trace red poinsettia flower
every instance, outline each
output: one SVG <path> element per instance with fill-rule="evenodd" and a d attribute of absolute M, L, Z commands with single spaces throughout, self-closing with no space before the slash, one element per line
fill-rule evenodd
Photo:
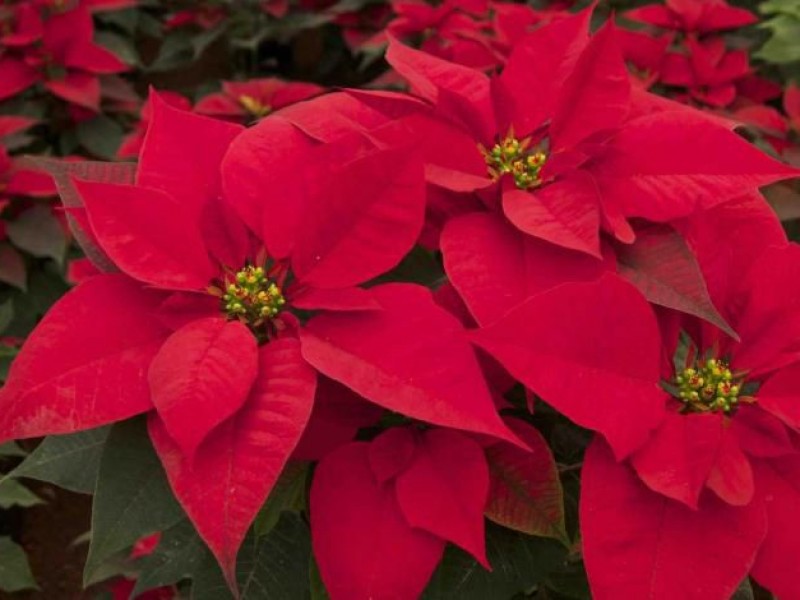
<path fill-rule="evenodd" d="M 655 221 L 670 220 L 719 203 L 752 188 L 792 175 L 794 171 L 763 154 L 724 127 L 697 112 L 654 99 L 644 92 L 632 90 L 611 24 L 590 38 L 588 32 L 589 10 L 539 28 L 516 45 L 501 75 L 490 79 L 482 72 L 450 63 L 393 42 L 386 58 L 417 92 L 435 105 L 434 119 L 428 119 L 420 129 L 427 142 L 424 146 L 427 179 L 434 187 L 450 193 L 450 204 L 442 212 L 466 212 L 474 202 L 464 193 L 478 191 L 485 207 L 499 211 L 522 232 L 564 247 L 600 256 L 600 230 L 628 243 L 634 239 L 628 220 L 637 217 Z M 536 102 L 531 101 L 531 90 L 536 90 Z"/>
<path fill-rule="evenodd" d="M 194 110 L 199 113 L 246 123 L 262 118 L 274 111 L 289 105 L 323 93 L 325 89 L 315 84 L 300 82 L 289 82 L 276 78 L 265 78 L 238 82 L 228 81 L 222 82 L 222 92 L 207 95 L 197 102 Z"/>
<path fill-rule="evenodd" d="M 10 6 L 6 5 L 0 7 L 0 47 L 4 46 L 11 47 L 28 45 L 40 39 L 43 32 L 42 21 L 38 7 L 31 3 L 18 3 Z"/>
<path fill-rule="evenodd" d="M 176 495 L 235 588 L 235 557 L 246 531 L 299 440 L 311 413 L 318 371 L 381 406 L 419 420 L 516 440 L 499 418 L 462 324 L 435 304 L 428 290 L 414 285 L 386 284 L 365 290 L 357 286 L 394 266 L 416 241 L 424 216 L 424 184 L 421 165 L 410 148 L 381 148 L 359 135 L 313 149 L 313 139 L 275 116 L 246 131 L 241 126 L 180 111 L 153 96 L 152 117 L 134 179 L 131 166 L 118 164 L 103 172 L 129 177 L 130 184 L 73 179 L 62 191 L 87 252 L 106 272 L 83 281 L 56 304 L 26 342 L 1 393 L 0 439 L 77 431 L 149 412 L 149 432 Z M 256 193 L 259 204 L 269 216 L 271 230 L 262 229 L 258 219 L 244 220 L 265 237 L 266 255 L 227 203 L 238 194 Z M 284 178 L 285 185 L 263 186 L 269 178 Z M 282 170 L 290 156 L 295 170 Z M 81 172 L 81 165 L 66 165 L 74 172 Z"/>
<path fill-rule="evenodd" d="M 625 12 L 624 16 L 630 20 L 662 28 L 685 32 L 691 32 L 703 34 L 742 27 L 757 22 L 757 17 L 748 10 L 731 6 L 724 0 L 666 0 L 665 4 L 651 4 Z"/>
<path fill-rule="evenodd" d="M 663 84 L 687 88 L 689 94 L 693 100 L 716 107 L 724 107 L 730 105 L 737 97 L 737 82 L 750 74 L 748 54 L 743 50 L 727 50 L 725 41 L 721 36 L 704 40 L 686 39 L 684 45 L 689 54 L 673 50 L 667 53 L 661 66 L 660 80 Z"/>
<path fill-rule="evenodd" d="M 566 285 L 532 298 L 474 336 L 477 342 L 536 393 L 580 424 L 600 432 L 606 441 L 597 441 L 587 455 L 582 490 L 582 544 L 595 598 L 652 597 L 729 598 L 748 571 L 778 595 L 792 597 L 799 592 L 789 565 L 798 552 L 796 520 L 787 509 L 800 495 L 793 478 L 800 460 L 794 437 L 800 429 L 797 408 L 800 404 L 800 349 L 796 342 L 800 315 L 790 283 L 800 268 L 800 246 L 788 245 L 776 217 L 760 197 L 747 197 L 675 224 L 688 240 L 705 275 L 711 297 L 738 334 L 737 340 L 712 326 L 674 312 L 662 312 L 659 320 L 641 296 L 611 275 L 592 283 Z M 611 566 L 630 564 L 623 572 Z"/>
<path fill-rule="evenodd" d="M 0 202 L 7 202 L 11 197 L 18 196 L 43 197 L 55 195 L 55 187 L 52 179 L 48 174 L 38 171 L 24 162 L 9 156 L 7 149 L 0 142 Z M 36 124 L 36 120 L 25 117 L 15 116 L 0 116 L 0 141 L 5 137 L 19 133 Z"/>
<path fill-rule="evenodd" d="M 133 130 L 124 137 L 120 146 L 116 154 L 117 158 L 134 158 L 138 157 L 145 139 L 145 136 L 149 126 L 152 112 L 151 99 L 149 98 L 141 105 L 140 118 Z M 183 110 L 191 110 L 191 101 L 178 93 L 167 91 L 160 91 L 159 98 L 170 105 Z"/>
<path fill-rule="evenodd" d="M 44 22 L 41 45 L 29 46 L 22 50 L 0 55 L 0 72 L 4 73 L 0 84 L 0 98 L 10 97 L 40 82 L 54 95 L 97 112 L 101 98 L 99 75 L 125 71 L 128 67 L 112 53 L 93 41 L 94 28 L 90 11 L 83 5 L 71 10 L 50 15 Z"/>
<path fill-rule="evenodd" d="M 199 6 L 178 11 L 165 20 L 164 25 L 167 29 L 174 29 L 187 26 L 194 26 L 204 30 L 209 30 L 216 26 L 226 18 L 227 14 L 225 8 L 219 5 L 209 5 L 205 4 Z"/>

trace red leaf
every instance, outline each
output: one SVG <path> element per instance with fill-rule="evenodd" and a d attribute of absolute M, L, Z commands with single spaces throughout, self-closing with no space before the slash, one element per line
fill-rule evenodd
<path fill-rule="evenodd" d="M 758 407 L 770 413 L 781 420 L 791 429 L 800 432 L 800 392 L 800 364 L 795 363 L 778 371 L 763 384 L 758 392 Z"/>
<path fill-rule="evenodd" d="M 797 557 L 800 556 L 800 528 L 797 516 L 797 511 L 800 504 L 800 457 L 796 454 L 783 459 L 764 461 L 756 465 L 756 479 L 759 495 L 766 502 L 769 530 L 758 554 L 752 573 L 754 578 L 778 597 L 787 599 L 800 597 L 800 582 L 796 576 Z"/>
<path fill-rule="evenodd" d="M 592 178 L 584 173 L 574 172 L 569 176 L 529 192 L 517 188 L 503 192 L 503 211 L 508 219 L 523 232 L 563 247 L 576 250 L 600 257 L 600 242 L 599 235 L 600 219 L 599 202 L 600 198 L 596 184 Z"/>
<path fill-rule="evenodd" d="M 476 442 L 459 432 L 445 429 L 431 429 L 421 434 L 413 460 L 405 471 L 396 478 L 396 489 L 399 506 L 409 525 L 428 531 L 459 546 L 474 556 L 487 570 L 491 568 L 486 558 L 484 523 L 484 512 L 489 490 L 489 473 L 482 447 Z"/>
<path fill-rule="evenodd" d="M 599 276 L 605 268 L 604 263 L 582 253 L 571 251 L 521 233 L 494 213 L 473 213 L 448 220 L 443 230 L 440 242 L 446 273 L 477 321 L 485 325 L 500 317 L 530 296 L 566 282 L 588 280 Z"/>
<path fill-rule="evenodd" d="M 408 468 L 415 456 L 418 440 L 413 430 L 407 427 L 394 427 L 383 432 L 370 443 L 368 455 L 370 466 L 377 481 L 381 484 L 397 476 Z"/>
<path fill-rule="evenodd" d="M 416 600 L 424 589 L 442 555 L 445 543 L 437 537 L 408 525 L 399 509 L 393 483 L 378 484 L 369 465 L 368 444 L 362 442 L 343 446 L 321 461 L 315 472 L 310 495 L 312 543 L 322 579 L 332 600 L 368 600 L 372 598 L 390 598 L 398 600 Z"/>
<path fill-rule="evenodd" d="M 707 486 L 712 490 L 723 500 L 729 504 L 736 506 L 747 506 L 752 500 L 755 492 L 754 475 L 750 461 L 743 451 L 735 434 L 729 426 L 725 426 L 722 431 L 722 435 L 714 464 L 708 476 Z"/>
<path fill-rule="evenodd" d="M 312 318 L 301 332 L 302 351 L 305 358 L 322 373 L 342 383 L 376 404 L 410 417 L 436 424 L 483 433 L 518 443 L 499 418 L 465 331 L 457 319 L 435 304 L 428 289 L 408 284 L 388 284 L 370 288 L 384 310 L 355 313 L 326 313 Z"/>
<path fill-rule="evenodd" d="M 498 360 L 512 375 L 577 424 L 601 432 L 613 447 L 616 455 L 621 458 L 634 450 L 644 442 L 663 417 L 666 397 L 659 387 L 660 337 L 655 318 L 650 307 L 634 288 L 610 273 L 594 283 L 566 284 L 531 298 L 491 325 L 474 332 L 473 340 Z"/>
<path fill-rule="evenodd" d="M 681 414 L 677 412 L 669 412 L 659 428 L 653 435 L 647 444 L 633 455 L 631 463 L 639 476 L 651 489 L 691 507 L 696 508 L 719 451 L 723 430 L 723 414 Z"/>
<path fill-rule="evenodd" d="M 292 251 L 307 203 L 304 176 L 310 153 L 317 144 L 295 126 L 277 115 L 261 121 L 241 134 L 231 145 L 224 159 L 222 169 L 224 195 L 241 219 L 261 235 L 270 255 L 277 259 L 286 258 Z M 268 190 L 280 190 L 280 193 L 269 193 Z"/>
<path fill-rule="evenodd" d="M 583 553 L 593 597 L 597 600 L 617 600 L 621 598 L 646 598 L 654 600 L 730 598 L 751 567 L 767 526 L 762 503 L 753 503 L 746 507 L 731 507 L 711 494 L 704 496 L 697 511 L 652 491 L 639 481 L 628 465 L 616 463 L 609 449 L 597 439 L 588 450 L 583 467 L 580 511 L 583 539 Z"/>
<path fill-rule="evenodd" d="M 593 11 L 585 10 L 540 27 L 517 42 L 500 77 L 493 81 L 493 92 L 502 100 L 498 103 L 506 114 L 499 126 L 506 127 L 513 124 L 518 134 L 527 135 L 552 117 L 557 108 L 564 82 L 575 66 L 577 60 L 589 41 L 589 22 Z M 535 89 L 536 101 L 530 101 Z"/>
<path fill-rule="evenodd" d="M 735 339 L 737 335 L 713 304 L 697 259 L 681 235 L 667 225 L 652 225 L 636 231 L 636 241 L 631 245 L 617 245 L 618 272 L 637 287 L 650 302 L 699 317 L 715 325 Z"/>
<path fill-rule="evenodd" d="M 232 589 L 236 588 L 235 568 L 237 552 L 250 525 L 266 500 L 302 433 L 310 416 L 315 386 L 315 374 L 301 358 L 297 341 L 288 337 L 262 346 L 259 351 L 259 374 L 247 401 L 239 412 L 211 433 L 196 451 L 193 461 L 175 444 L 161 419 L 154 414 L 150 422 L 150 434 L 176 496 L 219 562 Z"/>
<path fill-rule="evenodd" d="M 319 460 L 335 449 L 353 440 L 360 428 L 375 425 L 383 413 L 381 408 L 367 401 L 345 386 L 326 377 L 319 376 L 312 415 L 293 456 L 293 460 L 310 461 Z"/>
<path fill-rule="evenodd" d="M 189 323 L 171 335 L 165 342 L 153 360 L 148 375 L 153 402 L 164 426 L 188 460 L 213 429 L 237 411 L 245 402 L 259 371 L 257 340 L 246 326 L 236 321 L 227 321 L 220 317 L 210 317 Z"/>
<path fill-rule="evenodd" d="M 486 129 L 494 122 L 491 103 L 490 80 L 482 71 L 447 61 L 422 51 L 413 49 L 391 38 L 385 58 L 393 68 L 410 83 L 413 91 L 437 105 L 442 112 L 451 118 L 460 119 L 468 130 L 473 130 L 481 138 L 475 140 L 487 142 L 497 132 Z"/>
<path fill-rule="evenodd" d="M 295 250 L 292 255 L 292 265 L 299 280 L 315 287 L 338 288 L 356 285 L 377 276 L 394 267 L 413 246 L 422 228 L 425 210 L 425 184 L 421 162 L 411 150 L 378 150 L 344 166 L 323 181 L 323 186 L 312 191 L 303 226 L 299 231 Z"/>
<path fill-rule="evenodd" d="M 125 419 L 152 408 L 145 371 L 168 332 L 152 315 L 163 296 L 121 275 L 99 275 L 77 286 L 54 305 L 27 340 L 11 368 L 6 385 L 0 392 L 0 438 L 4 440 L 74 432 Z"/>
<path fill-rule="evenodd" d="M 146 136 L 141 149 L 137 174 L 137 185 L 158 189 L 175 199 L 196 220 L 207 200 L 219 198 L 221 192 L 221 165 L 223 157 L 236 136 L 244 130 L 240 125 L 191 113 L 172 106 L 155 92 L 150 93 L 151 116 Z"/>
<path fill-rule="evenodd" d="M 21 254 L 11 245 L 3 242 L 0 246 L 0 281 L 16 287 L 21 290 L 27 291 L 27 273 L 25 263 Z"/>
<path fill-rule="evenodd" d="M 491 520 L 501 525 L 530 535 L 554 538 L 568 545 L 569 540 L 565 528 L 563 491 L 552 452 L 543 437 L 533 426 L 516 419 L 508 419 L 507 423 L 528 446 L 531 451 L 525 451 L 501 441 L 485 449 L 490 475 L 490 492 L 485 514 Z"/>
<path fill-rule="evenodd" d="M 130 275 L 147 283 L 170 289 L 197 290 L 206 288 L 216 274 L 206 251 L 197 222 L 175 199 L 156 189 L 74 180 L 74 184 L 84 203 L 92 229 L 103 249 L 120 268 Z"/>
<path fill-rule="evenodd" d="M 688 215 L 700 208 L 705 209 L 773 182 L 797 176 L 798 172 L 763 153 L 735 133 L 694 112 L 669 110 L 646 115 L 629 121 L 607 145 L 608 151 L 592 163 L 591 171 L 597 180 L 602 193 L 622 205 L 624 214 L 629 217 L 639 216 L 656 221 L 664 221 Z"/>
<path fill-rule="evenodd" d="M 571 148 L 598 132 L 615 130 L 629 113 L 631 82 L 620 49 L 613 20 L 609 20 L 591 39 L 575 63 L 574 69 L 563 82 L 550 129 L 553 150 Z"/>

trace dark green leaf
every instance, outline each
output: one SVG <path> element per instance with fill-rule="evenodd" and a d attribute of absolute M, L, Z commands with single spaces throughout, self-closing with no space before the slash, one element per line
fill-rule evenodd
<path fill-rule="evenodd" d="M 43 501 L 20 483 L 13 479 L 4 478 L 0 483 L 0 509 L 7 509 L 13 506 L 28 507 L 43 503 Z"/>
<path fill-rule="evenodd" d="M 298 510 L 302 508 L 308 471 L 308 463 L 291 462 L 287 464 L 269 495 L 267 502 L 259 513 L 253 525 L 254 531 L 257 536 L 263 536 L 269 533 L 277 523 L 282 513 L 287 510 Z"/>
<path fill-rule="evenodd" d="M 93 119 L 81 122 L 77 128 L 77 137 L 82 146 L 98 158 L 113 159 L 125 133 L 121 126 L 114 120 L 104 115 L 99 115 Z"/>
<path fill-rule="evenodd" d="M 36 589 L 37 586 L 29 567 L 26 555 L 21 547 L 16 544 L 8 537 L 0 537 L 0 590 L 7 592 L 15 592 L 30 589 Z"/>
<path fill-rule="evenodd" d="M 144 419 L 134 419 L 112 426 L 101 458 L 92 513 L 92 537 L 84 571 L 84 584 L 87 586 L 98 581 L 95 577 L 104 561 L 120 551 L 130 547 L 139 539 L 149 534 L 169 528 L 185 517 L 184 513 L 173 496 L 161 464 L 151 445 L 147 432 Z"/>
<path fill-rule="evenodd" d="M 731 600 L 754 600 L 755 597 L 753 589 L 749 579 L 745 578 L 731 598 Z"/>
<path fill-rule="evenodd" d="M 209 551 L 189 520 L 183 520 L 163 533 L 159 543 L 154 552 L 141 560 L 138 565 L 140 571 L 133 593 L 134 597 L 143 592 L 154 588 L 177 583 L 185 579 L 191 578 L 206 561 L 213 560 Z"/>
<path fill-rule="evenodd" d="M 19 248 L 37 257 L 52 258 L 59 264 L 63 262 L 67 246 L 67 238 L 60 223 L 53 213 L 49 205 L 35 205 L 18 216 L 15 220 L 8 223 L 6 227 L 8 236 L 12 243 Z"/>
<path fill-rule="evenodd" d="M 453 546 L 448 546 L 442 561 L 423 595 L 423 600 L 507 600 L 515 594 L 528 591 L 545 580 L 548 574 L 563 563 L 567 550 L 555 540 L 525 535 L 487 522 L 486 548 L 489 561 L 493 568 L 492 572 L 485 571 L 471 556 Z"/>
<path fill-rule="evenodd" d="M 247 537 L 239 553 L 237 572 L 242 600 L 307 600 L 310 596 L 310 586 L 308 572 L 311 553 L 310 533 L 307 525 L 297 513 L 284 513 L 277 524 L 267 536 L 257 538 L 253 535 Z M 191 600 L 224 600 L 231 597 L 219 570 L 212 564 L 207 563 L 193 579 Z"/>
<path fill-rule="evenodd" d="M 24 451 L 15 441 L 10 441 L 0 444 L 0 457 L 23 457 L 27 456 L 27 452 Z"/>
<path fill-rule="evenodd" d="M 9 476 L 14 478 L 25 477 L 51 483 L 72 491 L 82 493 L 90 493 L 94 492 L 103 447 L 109 432 L 108 426 L 72 434 L 47 437 Z"/>

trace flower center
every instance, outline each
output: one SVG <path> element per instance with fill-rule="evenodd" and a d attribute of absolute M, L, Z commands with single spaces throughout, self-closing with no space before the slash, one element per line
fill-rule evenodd
<path fill-rule="evenodd" d="M 238 98 L 240 104 L 254 117 L 261 118 L 270 113 L 272 109 L 269 105 L 263 103 L 255 97 L 248 95 L 243 95 Z"/>
<path fill-rule="evenodd" d="M 752 398 L 739 396 L 744 382 L 744 375 L 731 372 L 728 363 L 718 359 L 710 358 L 704 362 L 696 362 L 694 366 L 685 368 L 677 373 L 674 381 L 677 391 L 678 399 L 683 402 L 688 412 L 720 412 L 727 414 L 733 412 L 740 402 L 753 402 Z"/>
<path fill-rule="evenodd" d="M 517 188 L 527 190 L 541 185 L 541 171 L 547 159 L 547 155 L 539 149 L 530 148 L 531 138 L 520 140 L 515 137 L 512 132 L 489 150 L 479 144 L 479 148 L 485 159 L 488 169 L 488 173 L 492 180 L 497 181 L 504 175 L 512 175 Z"/>
<path fill-rule="evenodd" d="M 227 280 L 222 295 L 222 309 L 230 318 L 239 320 L 251 326 L 257 326 L 270 319 L 274 318 L 283 308 L 286 302 L 280 287 L 266 275 L 262 267 L 247 266 L 235 274 L 232 279 Z"/>

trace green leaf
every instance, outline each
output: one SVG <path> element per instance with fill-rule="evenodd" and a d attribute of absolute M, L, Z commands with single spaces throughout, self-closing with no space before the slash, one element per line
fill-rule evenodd
<path fill-rule="evenodd" d="M 10 441 L 0 444 L 0 457 L 23 457 L 27 456 L 27 452 L 24 451 L 15 441 Z"/>
<path fill-rule="evenodd" d="M 263 536 L 269 533 L 277 523 L 282 513 L 288 510 L 298 510 L 303 509 L 306 484 L 309 467 L 308 463 L 298 462 L 290 462 L 285 467 L 270 493 L 267 501 L 257 516 L 253 525 L 256 536 Z"/>
<path fill-rule="evenodd" d="M 10 593 L 29 589 L 38 589 L 32 574 L 25 554 L 22 548 L 16 544 L 8 537 L 0 537 L 0 590 Z"/>
<path fill-rule="evenodd" d="M 115 424 L 111 429 L 102 454 L 92 512 L 92 537 L 84 571 L 84 583 L 86 587 L 100 580 L 95 577 L 104 561 L 121 551 L 130 547 L 142 537 L 169 528 L 185 517 L 171 491 L 162 466 L 153 449 L 146 430 L 145 419 L 138 418 Z"/>
<path fill-rule="evenodd" d="M 12 299 L 9 299 L 4 302 L 0 303 L 0 333 L 4 332 L 12 322 L 14 318 L 14 308 Z"/>
<path fill-rule="evenodd" d="M 77 138 L 82 146 L 98 158 L 113 159 L 123 139 L 124 131 L 120 125 L 114 120 L 105 115 L 99 115 L 93 119 L 81 122 L 77 127 Z"/>
<path fill-rule="evenodd" d="M 7 476 L 16 478 L 23 477 L 51 483 L 74 492 L 89 493 L 94 492 L 103 446 L 109 433 L 109 427 L 101 427 L 72 434 L 47 437 L 29 456 Z"/>
<path fill-rule="evenodd" d="M 241 600 L 306 600 L 310 595 L 310 586 L 308 572 L 311 555 L 310 531 L 301 517 L 295 513 L 284 513 L 277 524 L 266 537 L 248 536 L 241 548 L 237 568 Z M 218 568 L 208 563 L 193 579 L 191 600 L 224 600 L 232 597 Z"/>
<path fill-rule="evenodd" d="M 9 222 L 6 226 L 8 237 L 15 246 L 37 257 L 46 258 L 51 258 L 59 264 L 63 263 L 67 246 L 67 238 L 61 225 L 49 206 L 43 205 L 35 205 L 22 213 L 13 221 Z"/>
<path fill-rule="evenodd" d="M 563 545 L 554 540 L 526 535 L 489 523 L 487 527 L 487 555 L 493 571 L 487 572 L 469 555 L 452 545 L 447 548 L 443 559 L 422 597 L 425 600 L 507 600 L 515 594 L 527 591 L 544 581 L 550 572 L 562 564 L 567 552 Z"/>
<path fill-rule="evenodd" d="M 95 41 L 109 50 L 125 63 L 132 66 L 139 66 L 139 56 L 135 46 L 129 38 L 109 31 L 100 31 L 95 34 Z"/>
<path fill-rule="evenodd" d="M 44 503 L 41 499 L 17 481 L 12 479 L 4 478 L 0 483 L 0 509 L 7 509 L 13 506 L 28 507 Z"/>
<path fill-rule="evenodd" d="M 134 597 L 142 592 L 159 587 L 174 584 L 192 577 L 204 563 L 214 559 L 189 520 L 184 520 L 164 532 L 154 552 L 144 558 L 138 563 L 139 573 L 133 593 Z"/>
<path fill-rule="evenodd" d="M 758 10 L 763 14 L 771 14 L 780 13 L 793 16 L 800 19 L 800 4 L 795 0 L 762 0 L 758 6 Z"/>
<path fill-rule="evenodd" d="M 735 592 L 731 598 L 731 600 L 754 600 L 755 596 L 754 591 L 751 584 L 749 579 L 745 578 Z"/>
<path fill-rule="evenodd" d="M 27 289 L 27 273 L 24 259 L 17 249 L 10 244 L 3 242 L 0 246 L 0 280 L 23 291 Z"/>
<path fill-rule="evenodd" d="M 755 57 L 771 63 L 784 64 L 800 61 L 800 45 L 797 41 L 800 37 L 800 18 L 787 15 L 780 15 L 761 24 L 761 27 L 772 30 L 772 36 L 754 55 Z"/>

